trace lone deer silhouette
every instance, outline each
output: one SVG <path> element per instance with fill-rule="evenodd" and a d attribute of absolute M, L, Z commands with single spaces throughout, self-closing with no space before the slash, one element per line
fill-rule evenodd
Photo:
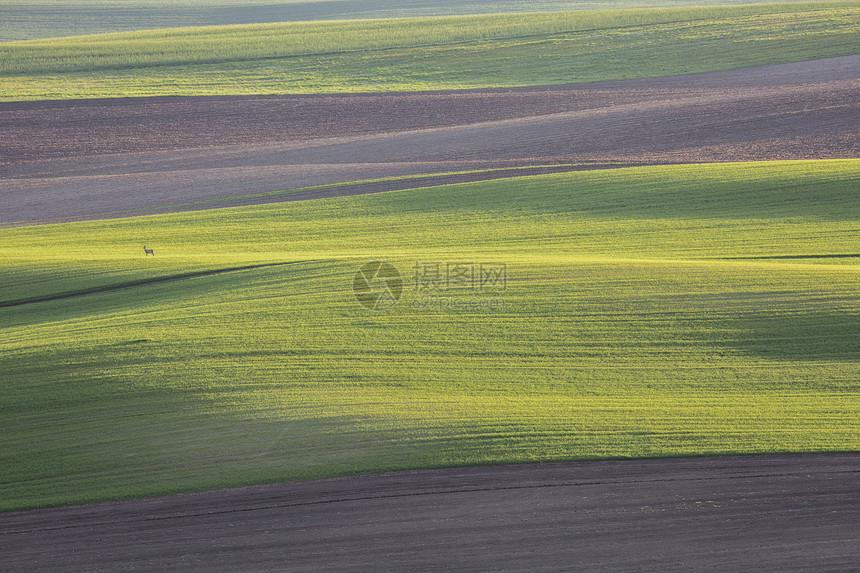
<path fill-rule="evenodd" d="M 154 256 L 154 249 L 147 249 L 145 245 L 144 246 L 145 256 L 147 256 L 151 254 Z"/>

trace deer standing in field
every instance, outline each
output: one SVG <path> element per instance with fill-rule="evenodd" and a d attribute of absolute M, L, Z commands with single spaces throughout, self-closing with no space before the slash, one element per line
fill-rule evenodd
<path fill-rule="evenodd" d="M 145 245 L 144 246 L 145 256 L 147 256 L 151 254 L 154 256 L 154 249 L 147 249 Z"/>

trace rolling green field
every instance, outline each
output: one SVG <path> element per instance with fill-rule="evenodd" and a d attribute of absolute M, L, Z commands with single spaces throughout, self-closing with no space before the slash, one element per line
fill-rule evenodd
<path fill-rule="evenodd" d="M 638 10 L 605 10 L 401 19 L 310 22 L 187 28 L 0 43 L 0 101 L 132 96 L 387 91 L 470 88 L 572 83 L 705 72 L 852 54 L 860 52 L 860 5 L 856 2 L 837 2 Z"/>
<path fill-rule="evenodd" d="M 860 308 L 859 159 L 652 167 L 547 175 L 322 200 L 112 220 L 0 229 L 0 419 L 4 420 L 0 454 L 0 510 L 385 470 L 470 464 L 708 454 L 855 450 L 860 442 Z M 402 273 L 403 287 L 398 304 L 383 311 L 362 307 L 353 291 L 357 271 L 369 261 L 388 261 Z M 477 286 L 457 280 L 457 269 L 502 270 L 506 273 Z M 142 254 L 143 244 L 155 249 L 155 257 Z M 434 271 L 450 280 L 436 285 Z"/>
<path fill-rule="evenodd" d="M 53 37 L 191 26 L 221 25 L 340 19 L 392 18 L 495 13 L 682 6 L 691 5 L 722 5 L 755 3 L 754 0 L 581 0 L 573 2 L 569 0 L 493 0 L 489 1 L 467 0 L 463 1 L 443 0 L 333 0 L 36 0 L 29 2 L 1 0 L 0 5 L 0 42 Z"/>

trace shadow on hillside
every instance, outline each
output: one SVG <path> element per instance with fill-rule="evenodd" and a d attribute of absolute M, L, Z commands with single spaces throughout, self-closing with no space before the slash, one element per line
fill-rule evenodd
<path fill-rule="evenodd" d="M 845 312 L 816 312 L 814 313 L 796 313 L 772 316 L 740 319 L 733 325 L 738 333 L 737 338 L 725 342 L 726 345 L 743 354 L 778 360 L 819 361 L 860 361 L 860 314 Z"/>
<path fill-rule="evenodd" d="M 295 264 L 303 261 L 285 261 L 283 262 L 264 263 L 256 264 L 212 269 L 183 273 L 179 273 L 99 286 L 78 290 L 58 293 L 36 297 L 4 301 L 0 301 L 0 308 L 11 307 L 47 302 L 96 294 L 100 294 L 125 289 L 187 279 L 196 278 L 226 273 L 243 271 L 275 266 Z"/>

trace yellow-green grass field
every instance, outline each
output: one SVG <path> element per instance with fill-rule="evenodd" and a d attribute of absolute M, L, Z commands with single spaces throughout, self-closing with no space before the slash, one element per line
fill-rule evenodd
<path fill-rule="evenodd" d="M 860 444 L 860 200 L 860 159 L 652 167 L 547 175 L 321 200 L 122 219 L 0 229 L 0 509 L 5 510 L 386 470 L 473 464 L 739 453 L 857 451 Z M 391 308 L 366 309 L 353 292 L 357 270 L 371 261 L 387 261 L 403 275 L 399 301 Z M 461 281 L 470 268 L 489 280 L 474 284 Z M 396 283 L 374 281 L 373 294 Z"/>
<path fill-rule="evenodd" d="M 345 92 L 449 89 L 575 83 L 715 71 L 860 53 L 860 5 L 856 1 L 788 4 L 581 11 L 287 23 L 178 28 L 0 43 L 0 101 L 134 96 Z"/>
<path fill-rule="evenodd" d="M 457 0 L 363 0 L 353 1 L 331 0 L 27 0 L 4 0 L 0 5 L 0 41 L 9 41 L 89 34 L 168 28 L 183 26 L 202 26 L 276 22 L 409 17 L 547 11 L 636 8 L 740 4 L 756 4 L 755 0 L 576 0 Z"/>

